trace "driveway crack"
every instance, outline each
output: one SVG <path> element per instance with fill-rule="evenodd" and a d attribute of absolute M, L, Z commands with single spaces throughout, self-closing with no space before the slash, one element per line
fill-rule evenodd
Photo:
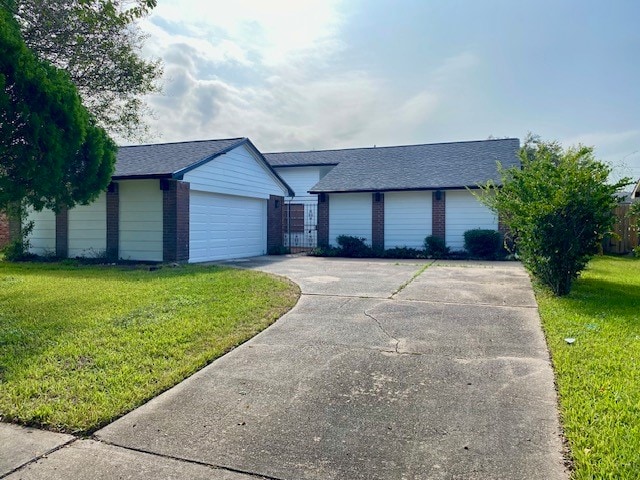
<path fill-rule="evenodd" d="M 419 276 L 430 266 L 434 264 L 436 260 L 431 261 L 431 263 L 427 263 L 418 270 L 412 277 L 397 288 L 388 298 L 392 299 L 411 283 Z"/>
<path fill-rule="evenodd" d="M 400 354 L 399 350 L 399 346 L 400 340 L 395 337 L 385 329 L 380 321 L 375 317 L 369 313 L 364 309 L 364 315 L 373 320 L 380 330 L 382 332 L 390 339 L 395 342 L 394 349 L 396 354 Z"/>

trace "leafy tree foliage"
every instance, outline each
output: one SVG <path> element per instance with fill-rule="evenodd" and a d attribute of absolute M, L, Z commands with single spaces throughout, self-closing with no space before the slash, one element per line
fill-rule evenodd
<path fill-rule="evenodd" d="M 77 90 L 65 72 L 40 60 L 27 47 L 21 37 L 18 24 L 7 9 L 2 6 L 0 15 L 0 210 L 6 210 L 13 205 L 31 205 L 37 210 L 44 208 L 59 209 L 64 206 L 70 207 L 77 203 L 86 203 L 96 198 L 100 191 L 105 189 L 113 171 L 117 147 L 102 128 L 98 127 L 92 117 L 83 105 Z"/>
<path fill-rule="evenodd" d="M 556 142 L 544 142 L 535 137 L 529 137 L 519 152 L 522 168 L 500 169 L 502 187 L 490 182 L 482 188 L 480 200 L 500 215 L 502 222 L 511 230 L 517 251 L 525 265 L 537 279 L 546 285 L 557 295 L 564 295 L 570 292 L 572 284 L 592 256 L 598 252 L 603 235 L 610 231 L 614 223 L 613 210 L 618 201 L 615 192 L 628 183 L 628 178 L 612 185 L 608 183 L 610 167 L 594 158 L 593 148 L 583 146 L 573 147 L 565 150 Z"/>
<path fill-rule="evenodd" d="M 162 74 L 162 64 L 158 61 L 149 61 L 140 56 L 145 37 L 135 25 L 135 20 L 145 16 L 156 6 L 156 0 L 17 0 L 17 15 L 26 44 L 41 58 L 68 72 L 80 92 L 84 104 L 95 117 L 99 125 L 114 134 L 126 139 L 140 139 L 149 131 L 143 117 L 149 112 L 142 99 L 144 95 L 160 90 L 157 82 Z"/>

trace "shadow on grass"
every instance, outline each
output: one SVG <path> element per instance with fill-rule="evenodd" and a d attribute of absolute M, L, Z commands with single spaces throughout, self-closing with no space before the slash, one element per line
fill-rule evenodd
<path fill-rule="evenodd" d="M 622 280 L 618 281 L 595 278 L 582 278 L 577 281 L 571 294 L 563 299 L 566 307 L 578 313 L 591 316 L 596 316 L 605 314 L 609 317 L 616 317 L 632 325 L 640 326 L 640 289 L 637 284 L 630 283 Z"/>

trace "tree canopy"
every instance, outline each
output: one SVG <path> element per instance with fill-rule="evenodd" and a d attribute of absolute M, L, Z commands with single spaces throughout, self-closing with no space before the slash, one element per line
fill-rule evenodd
<path fill-rule="evenodd" d="M 24 43 L 17 23 L 8 8 L 0 7 L 0 210 L 5 210 L 12 204 L 28 204 L 36 209 L 49 208 L 58 209 L 92 201 L 108 184 L 114 168 L 117 147 L 102 128 L 97 126 L 95 120 L 83 105 L 77 90 L 67 73 L 39 59 Z"/>
<path fill-rule="evenodd" d="M 148 131 L 148 126 L 144 118 L 149 111 L 142 97 L 159 90 L 158 81 L 163 71 L 160 61 L 146 60 L 140 53 L 146 38 L 135 24 L 136 20 L 149 14 L 156 5 L 156 0 L 17 0 L 16 14 L 26 43 L 39 57 L 68 72 L 72 80 L 79 90 L 84 104 L 93 115 L 98 124 L 113 134 L 126 139 L 142 139 Z"/>
<path fill-rule="evenodd" d="M 615 194 L 622 187 L 628 184 L 628 178 L 615 183 L 607 183 L 612 168 L 594 158 L 593 148 L 581 146 L 564 149 L 556 142 L 544 142 L 535 137 L 529 137 L 520 151 L 521 168 L 504 169 L 500 166 L 501 185 L 490 182 L 482 188 L 480 200 L 497 213 L 503 223 L 511 232 L 517 253 L 521 256 L 523 262 L 536 278 L 546 285 L 557 295 L 569 294 L 572 284 L 592 256 L 598 252 L 603 236 L 612 229 L 614 222 L 613 210 L 619 201 Z"/>

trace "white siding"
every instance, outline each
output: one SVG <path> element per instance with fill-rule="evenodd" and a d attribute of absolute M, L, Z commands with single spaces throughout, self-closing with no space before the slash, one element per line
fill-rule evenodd
<path fill-rule="evenodd" d="M 246 197 L 223 195 L 204 192 L 191 192 L 190 201 L 190 262 L 199 262 L 262 255 L 266 253 L 266 244 L 267 228 L 266 224 L 267 210 L 267 200 Z"/>
<path fill-rule="evenodd" d="M 366 244 L 371 245 L 372 239 L 372 193 L 346 193 L 344 194 L 329 194 L 329 241 L 331 245 L 337 246 L 336 237 L 340 235 L 347 235 L 365 238 Z"/>
<path fill-rule="evenodd" d="M 105 253 L 106 249 L 106 194 L 102 193 L 94 202 L 88 205 L 80 205 L 75 207 L 69 211 L 68 226 L 68 245 L 69 249 L 68 256 L 72 258 L 77 257 L 94 257 Z"/>
<path fill-rule="evenodd" d="M 464 250 L 464 232 L 468 230 L 476 228 L 498 230 L 498 222 L 497 218 L 493 212 L 483 205 L 469 192 L 465 190 L 459 191 L 446 191 L 445 204 L 445 209 L 446 215 L 445 226 L 446 244 L 453 250 Z"/>
<path fill-rule="evenodd" d="M 278 174 L 294 191 L 296 194 L 292 202 L 303 200 L 317 200 L 317 195 L 313 195 L 308 193 L 311 188 L 317 184 L 320 179 L 320 167 L 283 167 L 275 169 Z"/>
<path fill-rule="evenodd" d="M 119 220 L 120 224 L 119 241 L 119 257 L 126 260 L 163 261 L 163 197 L 158 180 L 129 180 L 119 182 Z"/>
<path fill-rule="evenodd" d="M 384 248 L 402 247 L 423 248 L 425 237 L 431 234 L 432 228 L 432 192 L 389 192 L 384 194 L 385 221 L 384 232 Z"/>
<path fill-rule="evenodd" d="M 30 244 L 30 252 L 38 255 L 55 254 L 56 245 L 55 244 L 56 228 L 55 213 L 51 210 L 44 210 L 39 212 L 31 210 L 28 214 L 27 222 L 33 222 L 34 227 L 29 238 Z"/>
<path fill-rule="evenodd" d="M 203 191 L 248 197 L 268 199 L 270 195 L 286 196 L 287 193 L 266 166 L 254 157 L 246 145 L 242 145 L 220 156 L 207 163 L 188 172 L 184 175 L 183 180 L 190 183 L 190 190 L 195 191 Z"/>

